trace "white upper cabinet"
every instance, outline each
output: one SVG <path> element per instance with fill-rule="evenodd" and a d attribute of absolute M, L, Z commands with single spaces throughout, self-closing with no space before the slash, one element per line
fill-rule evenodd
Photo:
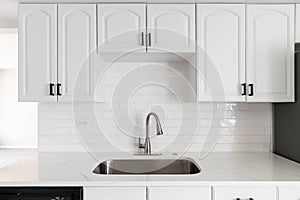
<path fill-rule="evenodd" d="M 144 52 L 156 52 L 161 50 L 175 52 L 183 52 L 187 53 L 191 52 L 195 52 L 195 4 L 148 4 L 146 7 L 146 4 L 98 4 L 98 51 L 107 53 L 114 52 L 129 52 L 133 51 Z"/>
<path fill-rule="evenodd" d="M 198 101 L 257 102 L 294 102 L 294 53 L 295 31 L 295 4 L 197 4 L 197 17 L 195 4 L 150 4 L 143 3 L 109 4 L 20 4 L 19 9 L 19 101 L 47 102 L 100 101 L 102 87 L 96 88 L 97 74 L 101 74 L 103 65 L 97 65 L 97 60 L 105 58 L 110 59 L 117 53 L 138 52 L 140 54 L 124 55 L 124 61 L 153 61 L 172 60 L 178 56 L 169 56 L 182 53 L 193 62 L 197 60 L 197 85 Z M 199 48 L 196 47 L 196 20 L 197 22 L 197 41 Z M 102 56 L 94 53 L 96 49 Z"/>
<path fill-rule="evenodd" d="M 146 27 L 146 4 L 98 4 L 98 52 L 117 52 L 140 51 L 145 51 L 145 47 L 146 43 L 145 39 L 146 35 L 145 29 Z"/>
<path fill-rule="evenodd" d="M 198 101 L 208 101 L 212 100 L 212 96 L 216 99 L 222 99 L 226 101 L 235 101 L 233 102 L 245 101 L 245 51 L 245 5 L 233 4 L 197 4 L 197 37 L 199 45 L 197 59 L 198 57 Z M 220 79 L 220 81 L 215 80 Z"/>
<path fill-rule="evenodd" d="M 195 4 L 147 4 L 147 51 L 160 51 L 160 50 L 168 52 L 195 52 Z"/>
<path fill-rule="evenodd" d="M 299 43 L 300 41 L 300 4 L 296 4 L 296 10 L 295 17 L 296 15 L 295 22 L 295 34 L 296 32 L 295 38 L 295 42 Z"/>
<path fill-rule="evenodd" d="M 58 90 L 58 101 L 92 101 L 94 96 L 95 74 L 95 55 L 94 51 L 96 50 L 96 4 L 60 4 L 58 7 Z"/>
<path fill-rule="evenodd" d="M 294 101 L 294 5 L 284 5 L 248 5 L 247 8 L 247 51 L 246 77 L 248 85 L 248 91 L 247 102 L 290 102 Z"/>
<path fill-rule="evenodd" d="M 55 90 L 55 86 L 57 79 L 57 5 L 53 4 L 21 4 L 19 7 L 19 101 L 56 102 L 57 98 L 54 94 Z M 54 95 L 50 95 L 50 89 L 51 93 Z"/>

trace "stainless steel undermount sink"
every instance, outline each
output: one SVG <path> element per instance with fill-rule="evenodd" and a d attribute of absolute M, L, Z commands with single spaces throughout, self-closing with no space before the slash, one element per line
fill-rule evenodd
<path fill-rule="evenodd" d="M 132 174 L 137 175 L 161 175 L 159 174 L 168 175 L 188 175 L 197 174 L 201 172 L 200 168 L 193 160 L 189 159 L 127 159 L 121 160 L 107 160 L 102 162 L 94 169 L 93 173 L 97 174 L 108 175 L 128 175 Z"/>

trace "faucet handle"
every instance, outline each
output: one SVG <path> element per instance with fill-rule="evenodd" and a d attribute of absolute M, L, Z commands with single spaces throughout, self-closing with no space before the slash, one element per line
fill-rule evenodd
<path fill-rule="evenodd" d="M 138 140 L 138 146 L 140 149 L 144 149 L 145 147 L 145 143 L 142 143 L 142 138 L 139 137 Z"/>

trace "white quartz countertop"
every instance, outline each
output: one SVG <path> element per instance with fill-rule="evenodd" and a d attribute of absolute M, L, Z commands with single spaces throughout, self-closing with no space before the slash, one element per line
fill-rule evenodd
<path fill-rule="evenodd" d="M 95 159 L 89 153 L 41 153 L 34 151 L 29 155 L 27 155 L 22 159 L 8 165 L 0 167 L 0 186 L 15 185 L 65 185 L 100 186 L 120 186 L 124 185 L 128 186 L 155 185 L 211 185 L 234 184 L 279 184 L 298 184 L 300 187 L 300 164 L 270 153 L 212 153 L 200 160 L 198 153 L 189 153 L 184 155 L 184 157 L 191 157 L 201 167 L 202 171 L 196 175 L 97 175 L 92 173 L 93 169 L 101 160 L 105 160 L 113 158 L 120 159 L 130 158 L 137 159 L 145 158 L 138 156 L 134 156 L 131 154 L 110 153 L 97 155 L 100 160 Z M 175 158 L 173 154 L 164 154 L 157 158 Z M 151 155 L 151 159 L 156 158 Z"/>

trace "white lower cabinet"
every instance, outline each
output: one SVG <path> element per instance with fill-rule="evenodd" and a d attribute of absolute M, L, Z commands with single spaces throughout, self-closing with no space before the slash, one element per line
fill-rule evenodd
<path fill-rule="evenodd" d="M 84 200 L 103 200 L 101 199 L 110 200 L 119 200 L 123 199 L 134 200 L 146 200 L 146 187 L 85 187 L 84 190 Z"/>
<path fill-rule="evenodd" d="M 277 200 L 277 196 L 276 187 L 214 187 L 213 190 L 213 196 L 214 196 L 213 200 Z"/>
<path fill-rule="evenodd" d="M 296 187 L 281 187 L 277 188 L 279 189 L 279 196 L 278 200 L 300 200 L 300 186 Z"/>
<path fill-rule="evenodd" d="M 167 199 L 174 200 L 182 200 L 186 199 L 191 200 L 210 200 L 211 198 L 211 187 L 148 187 L 148 199 L 146 200 L 169 200 Z"/>
<path fill-rule="evenodd" d="M 211 187 L 184 187 L 178 186 L 180 187 L 84 187 L 84 200 L 99 200 L 103 199 L 108 200 L 118 200 L 122 199 L 135 200 L 182 200 L 186 199 L 191 200 L 211 200 Z"/>
<path fill-rule="evenodd" d="M 143 186 L 131 187 L 123 187 L 84 187 L 84 200 L 99 200 L 103 199 L 108 200 L 118 200 L 122 199 L 137 200 L 186 200 L 184 199 L 193 200 L 300 200 L 300 187 L 294 186 L 290 187 L 262 186 L 220 186 L 216 187 L 204 186 L 188 186 L 190 187 L 182 186 L 155 186 L 147 187 Z"/>

